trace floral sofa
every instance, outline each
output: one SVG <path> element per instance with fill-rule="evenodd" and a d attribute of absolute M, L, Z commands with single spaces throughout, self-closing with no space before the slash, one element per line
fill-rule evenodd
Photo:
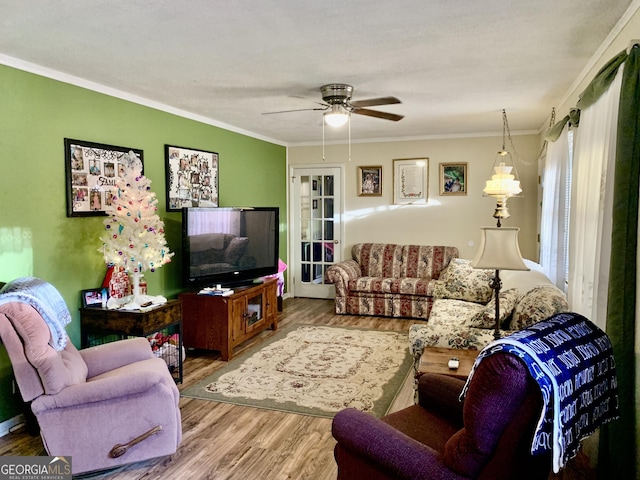
<path fill-rule="evenodd" d="M 425 347 L 429 347 L 480 350 L 492 341 L 495 327 L 495 300 L 489 284 L 494 274 L 493 270 L 473 269 L 467 259 L 454 259 L 440 275 L 438 281 L 433 284 L 434 301 L 428 323 L 415 324 L 410 327 L 409 334 L 410 348 L 417 365 Z M 569 310 L 565 294 L 555 286 L 534 262 L 525 260 L 530 269 L 529 271 L 501 271 L 500 276 L 502 283 L 500 294 L 500 316 L 501 336 L 505 336 L 554 315 Z"/>
<path fill-rule="evenodd" d="M 352 247 L 352 259 L 332 265 L 327 269 L 326 279 L 335 285 L 335 313 L 340 314 L 366 315 L 428 319 L 433 301 L 433 288 L 442 271 L 452 259 L 458 257 L 458 248 L 448 246 L 427 246 L 378 243 L 359 243 Z"/>

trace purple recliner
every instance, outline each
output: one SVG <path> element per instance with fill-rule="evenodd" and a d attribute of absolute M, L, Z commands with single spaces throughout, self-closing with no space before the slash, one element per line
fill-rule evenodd
<path fill-rule="evenodd" d="M 551 468 L 550 454 L 535 457 L 530 454 L 532 438 L 542 407 L 540 388 L 531 377 L 525 364 L 514 355 L 497 353 L 484 359 L 477 367 L 463 403 L 458 400 L 465 381 L 443 375 L 425 374 L 419 380 L 419 403 L 379 419 L 351 408 L 340 412 L 333 419 L 332 433 L 337 442 L 335 456 L 338 467 L 338 479 L 350 480 L 413 479 L 547 479 Z"/>
<path fill-rule="evenodd" d="M 21 395 L 25 402 L 29 402 L 38 423 L 45 448 L 49 455 L 71 457 L 73 474 L 105 469 L 125 464 L 173 454 L 181 441 L 182 432 L 178 390 L 165 362 L 153 355 L 148 341 L 144 338 L 137 338 L 110 343 L 78 351 L 69 340 L 61 352 L 50 346 L 51 332 L 41 315 L 30 305 L 19 302 L 0 303 L 0 337 L 7 350 Z"/>

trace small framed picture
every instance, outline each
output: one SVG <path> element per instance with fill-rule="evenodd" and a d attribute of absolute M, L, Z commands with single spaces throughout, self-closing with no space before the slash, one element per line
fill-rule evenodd
<path fill-rule="evenodd" d="M 108 292 L 107 288 L 97 288 L 93 289 L 87 289 L 81 291 L 82 308 L 94 308 L 101 307 L 105 306 L 108 299 Z"/>
<path fill-rule="evenodd" d="M 440 163 L 440 195 L 467 195 L 467 163 Z"/>
<path fill-rule="evenodd" d="M 357 179 L 358 185 L 358 196 L 382 196 L 382 166 L 364 166 L 362 167 L 358 167 L 358 175 Z"/>
<path fill-rule="evenodd" d="M 166 183 L 167 211 L 175 212 L 180 211 L 184 207 L 217 207 L 219 195 L 219 155 L 215 152 L 175 146 L 165 144 Z"/>
<path fill-rule="evenodd" d="M 423 158 L 393 159 L 394 193 L 394 204 L 422 204 L 427 203 L 428 195 L 428 174 L 429 158 Z"/>

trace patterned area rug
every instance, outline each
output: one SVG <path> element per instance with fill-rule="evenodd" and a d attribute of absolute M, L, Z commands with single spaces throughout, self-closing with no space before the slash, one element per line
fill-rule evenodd
<path fill-rule="evenodd" d="M 269 340 L 230 362 L 224 367 L 195 385 L 184 390 L 182 396 L 284 411 L 314 416 L 331 417 L 344 408 L 352 407 L 381 416 L 385 415 L 412 369 L 412 359 L 408 349 L 408 335 L 403 333 L 327 326 L 293 325 L 279 331 Z"/>

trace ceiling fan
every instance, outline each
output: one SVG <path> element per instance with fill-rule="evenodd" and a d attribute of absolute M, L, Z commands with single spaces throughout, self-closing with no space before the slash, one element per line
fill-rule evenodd
<path fill-rule="evenodd" d="M 269 112 L 263 114 L 273 114 L 286 113 L 300 111 L 324 111 L 324 119 L 329 125 L 336 126 L 344 125 L 348 119 L 351 113 L 373 117 L 393 121 L 400 121 L 405 116 L 370 109 L 365 107 L 402 103 L 400 100 L 392 96 L 352 101 L 353 87 L 347 84 L 334 83 L 321 86 L 320 89 L 323 102 L 318 102 L 322 107 Z"/>

